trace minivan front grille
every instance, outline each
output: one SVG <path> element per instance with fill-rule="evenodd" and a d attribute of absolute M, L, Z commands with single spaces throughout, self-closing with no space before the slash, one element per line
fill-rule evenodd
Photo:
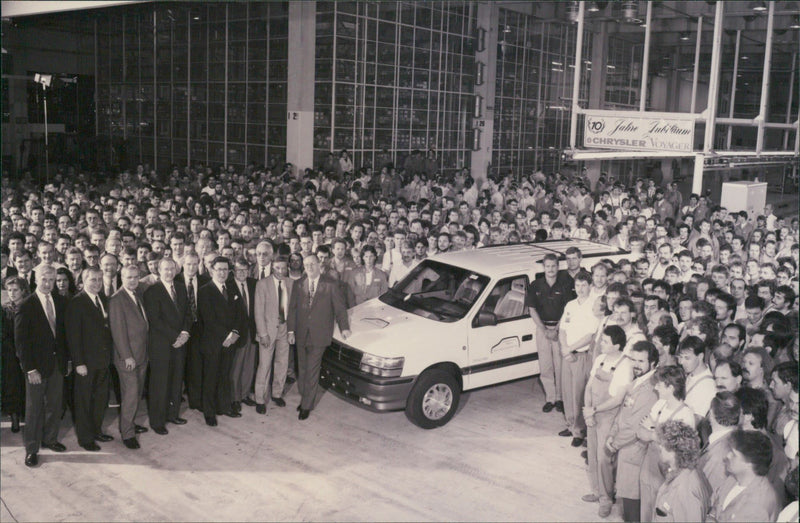
<path fill-rule="evenodd" d="M 325 355 L 327 359 L 339 362 L 344 365 L 355 370 L 359 370 L 363 352 L 341 344 L 334 340 L 328 348 Z"/>

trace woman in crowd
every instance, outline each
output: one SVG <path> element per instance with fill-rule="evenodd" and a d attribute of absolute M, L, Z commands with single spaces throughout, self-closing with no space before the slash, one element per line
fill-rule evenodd
<path fill-rule="evenodd" d="M 704 522 L 709 509 L 711 488 L 702 472 L 696 467 L 700 452 L 700 442 L 696 431 L 690 426 L 680 421 L 667 421 L 659 427 L 657 436 L 660 458 L 660 466 L 666 478 L 658 489 L 653 513 L 647 521 L 660 522 Z"/>
<path fill-rule="evenodd" d="M 643 419 L 636 436 L 642 441 L 649 442 L 640 473 L 641 513 L 641 521 L 649 521 L 654 511 L 656 494 L 665 478 L 659 464 L 659 449 L 656 440 L 659 427 L 669 421 L 681 421 L 694 429 L 695 419 L 694 414 L 690 407 L 683 402 L 685 395 L 685 377 L 684 372 L 680 366 L 659 367 L 653 377 L 655 390 L 659 399 L 653 406 L 648 416 Z"/>
<path fill-rule="evenodd" d="M 20 432 L 20 420 L 24 418 L 25 404 L 25 379 L 20 362 L 16 353 L 14 338 L 14 320 L 20 305 L 29 293 L 28 286 L 24 279 L 14 276 L 8 276 L 4 283 L 5 290 L 8 294 L 8 302 L 3 307 L 2 336 L 2 412 L 11 417 L 11 431 L 15 433 Z"/>

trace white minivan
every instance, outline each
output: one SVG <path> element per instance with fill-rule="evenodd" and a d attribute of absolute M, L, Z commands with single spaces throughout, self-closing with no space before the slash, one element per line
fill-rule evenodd
<path fill-rule="evenodd" d="M 325 352 L 320 380 L 322 385 L 339 396 L 373 411 L 405 410 L 408 418 L 422 428 L 434 428 L 446 424 L 456 412 L 461 392 L 539 374 L 535 326 L 527 311 L 527 289 L 532 279 L 543 276 L 542 258 L 550 252 L 559 256 L 561 268 L 566 268 L 565 253 L 570 246 L 580 248 L 583 266 L 587 269 L 602 259 L 617 261 L 627 255 L 628 251 L 585 240 L 553 240 L 544 242 L 497 246 L 437 255 L 422 261 L 402 280 L 384 294 L 349 310 L 351 336 L 344 342 L 337 327 L 332 345 Z"/>

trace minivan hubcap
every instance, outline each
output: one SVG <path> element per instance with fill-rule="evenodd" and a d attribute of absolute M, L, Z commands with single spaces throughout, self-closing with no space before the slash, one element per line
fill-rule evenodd
<path fill-rule="evenodd" d="M 445 384 L 438 383 L 428 389 L 424 396 L 422 404 L 423 412 L 428 419 L 437 420 L 445 416 L 451 409 L 453 400 L 453 396 L 451 388 Z"/>

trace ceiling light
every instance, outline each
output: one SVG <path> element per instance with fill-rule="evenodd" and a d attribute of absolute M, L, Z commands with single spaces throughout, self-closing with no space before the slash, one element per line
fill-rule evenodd
<path fill-rule="evenodd" d="M 591 12 L 598 12 L 600 9 L 597 3 L 598 2 L 593 1 L 589 3 L 588 11 Z"/>
<path fill-rule="evenodd" d="M 745 55 L 740 56 L 741 60 L 749 60 L 749 57 Z"/>
<path fill-rule="evenodd" d="M 560 62 L 556 61 L 552 61 L 551 64 L 555 66 L 561 66 L 564 65 Z"/>
<path fill-rule="evenodd" d="M 750 2 L 749 6 L 751 10 L 755 11 L 756 12 L 763 12 L 767 10 L 767 7 L 764 1 L 759 1 L 755 2 Z"/>
<path fill-rule="evenodd" d="M 688 31 L 685 31 L 680 34 L 680 40 L 684 41 L 688 41 L 690 39 L 690 35 Z"/>
<path fill-rule="evenodd" d="M 792 17 L 792 21 L 790 25 L 789 26 L 790 29 L 800 29 L 800 15 L 794 15 L 796 16 Z"/>
<path fill-rule="evenodd" d="M 571 1 L 566 5 L 566 10 L 567 18 L 569 21 L 574 23 L 578 21 L 579 15 L 579 1 Z"/>
<path fill-rule="evenodd" d="M 617 68 L 613 65 L 609 64 L 607 66 L 608 69 L 615 69 Z"/>
<path fill-rule="evenodd" d="M 505 25 L 503 32 L 506 33 L 511 33 L 512 29 L 511 29 L 510 25 Z"/>

